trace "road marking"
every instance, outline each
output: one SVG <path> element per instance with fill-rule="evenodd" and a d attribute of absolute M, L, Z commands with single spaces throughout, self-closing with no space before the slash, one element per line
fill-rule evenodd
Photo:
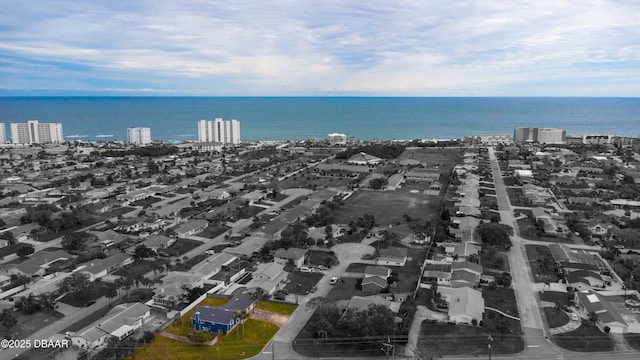
<path fill-rule="evenodd" d="M 538 348 L 541 346 L 539 345 L 528 345 L 529 348 Z"/>

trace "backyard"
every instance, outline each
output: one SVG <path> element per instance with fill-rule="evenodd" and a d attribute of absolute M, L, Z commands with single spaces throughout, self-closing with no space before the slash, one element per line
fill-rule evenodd
<path fill-rule="evenodd" d="M 229 360 L 250 358 L 260 353 L 279 328 L 275 324 L 252 319 L 248 319 L 244 325 L 244 329 L 238 328 L 233 332 L 227 335 L 223 336 L 219 342 L 211 346 L 181 342 L 160 336 L 156 336 L 151 344 L 144 345 L 136 350 L 131 357 L 132 360 L 178 359 L 184 360 L 209 359 L 222 359 Z"/>
<path fill-rule="evenodd" d="M 321 265 L 325 266 L 329 268 L 337 264 L 338 260 L 334 252 L 333 251 L 329 251 L 309 250 L 307 258 L 307 262 L 311 265 Z"/>
<path fill-rule="evenodd" d="M 197 236 L 202 237 L 209 239 L 212 239 L 224 233 L 228 230 L 228 228 L 223 226 L 219 227 L 210 225 L 205 229 L 201 232 L 197 234 Z"/>
<path fill-rule="evenodd" d="M 482 249 L 480 253 L 480 263 L 483 267 L 488 269 L 497 270 L 501 272 L 510 272 L 509 260 L 506 254 L 498 251 L 492 248 L 485 246 L 485 249 Z"/>

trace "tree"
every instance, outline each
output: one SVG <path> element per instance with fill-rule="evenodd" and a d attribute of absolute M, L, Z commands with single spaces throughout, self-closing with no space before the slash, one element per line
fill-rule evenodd
<path fill-rule="evenodd" d="M 84 297 L 87 295 L 86 291 L 90 283 L 88 274 L 80 273 L 76 272 L 67 277 L 65 277 L 62 281 L 58 283 L 58 288 L 61 293 L 69 293 L 75 297 Z"/>
<path fill-rule="evenodd" d="M 114 287 L 108 286 L 105 292 L 105 296 L 109 299 L 109 305 L 111 305 L 111 299 L 116 298 L 118 295 L 117 289 Z"/>
<path fill-rule="evenodd" d="M 0 313 L 0 323 L 4 326 L 6 330 L 10 330 L 12 328 L 17 325 L 17 319 L 14 313 L 11 309 L 3 309 Z"/>
<path fill-rule="evenodd" d="M 183 294 L 183 298 L 187 303 L 191 303 L 195 301 L 206 292 L 203 287 L 195 287 L 191 288 L 185 288 L 185 293 Z"/>
<path fill-rule="evenodd" d="M 63 249 L 67 251 L 85 251 L 88 247 L 88 243 L 93 242 L 98 238 L 94 235 L 86 232 L 74 232 L 65 235 L 61 243 Z"/>
<path fill-rule="evenodd" d="M 379 190 L 386 186 L 388 183 L 388 182 L 387 178 L 376 178 L 369 181 L 369 186 L 373 189 Z"/>
<path fill-rule="evenodd" d="M 144 258 L 149 258 L 157 256 L 156 255 L 156 254 L 153 250 L 142 244 L 137 246 L 136 247 L 134 253 L 134 257 L 136 261 L 146 259 Z"/>
<path fill-rule="evenodd" d="M 242 329 L 242 336 L 244 339 L 244 322 L 248 319 L 250 315 L 246 310 L 241 310 L 243 311 L 237 311 L 233 313 L 232 317 L 235 323 L 235 321 L 239 321 L 241 325 Z"/>
<path fill-rule="evenodd" d="M 593 311 L 590 311 L 588 314 L 588 319 L 591 325 L 591 326 L 595 326 L 599 318 L 599 317 L 597 313 Z"/>
<path fill-rule="evenodd" d="M 497 276 L 495 280 L 497 284 L 503 287 L 505 287 L 507 288 L 511 286 L 512 280 L 511 276 L 510 274 L 505 272 L 498 276 Z"/>
<path fill-rule="evenodd" d="M 19 285 L 19 286 L 23 286 L 23 290 L 26 290 L 27 286 L 26 285 L 30 283 L 32 280 L 32 278 L 26 275 L 20 274 L 12 274 L 11 277 L 11 282 L 12 282 Z"/>
<path fill-rule="evenodd" d="M 490 245 L 498 247 L 502 247 L 507 250 L 512 246 L 512 244 L 505 226 L 499 224 L 493 223 L 485 223 L 480 225 L 476 228 L 476 232 L 480 237 L 483 243 L 483 244 Z"/>
<path fill-rule="evenodd" d="M 34 253 L 35 250 L 34 250 L 33 246 L 29 245 L 22 245 L 24 246 L 20 246 L 16 251 L 16 255 L 22 258 L 25 258 Z"/>

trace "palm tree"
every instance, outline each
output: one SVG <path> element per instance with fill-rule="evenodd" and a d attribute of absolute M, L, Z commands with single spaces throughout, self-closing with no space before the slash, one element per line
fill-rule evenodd
<path fill-rule="evenodd" d="M 249 318 L 250 314 L 245 310 L 241 310 L 243 311 L 237 311 L 233 313 L 232 317 L 234 320 L 239 320 L 241 324 L 242 328 L 242 336 L 244 339 L 244 324 L 245 320 Z"/>
<path fill-rule="evenodd" d="M 109 300 L 109 305 L 111 305 L 111 299 L 112 299 L 118 296 L 118 293 L 117 288 L 111 287 L 107 287 L 105 294 L 105 295 Z"/>

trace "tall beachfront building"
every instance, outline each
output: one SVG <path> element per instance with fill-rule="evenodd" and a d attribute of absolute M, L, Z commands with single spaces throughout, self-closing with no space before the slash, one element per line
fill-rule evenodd
<path fill-rule="evenodd" d="M 240 144 L 240 121 L 236 120 L 223 120 L 219 117 L 214 120 L 200 120 L 198 123 L 198 138 L 199 142 L 216 142 L 224 144 Z"/>
<path fill-rule="evenodd" d="M 14 144 L 54 143 L 59 143 L 64 142 L 62 123 L 41 123 L 37 120 L 30 120 L 26 123 L 11 123 L 10 127 L 12 142 Z"/>
<path fill-rule="evenodd" d="M 553 128 L 516 128 L 514 136 L 515 138 L 515 142 L 521 143 L 524 142 L 534 142 L 544 144 L 557 144 L 566 142 L 566 131 L 564 130 Z"/>
<path fill-rule="evenodd" d="M 0 144 L 5 144 L 6 142 L 6 134 L 5 125 L 4 123 L 0 123 Z"/>
<path fill-rule="evenodd" d="M 151 143 L 150 128 L 137 127 L 135 128 L 127 128 L 127 142 L 134 144 L 143 145 Z"/>

